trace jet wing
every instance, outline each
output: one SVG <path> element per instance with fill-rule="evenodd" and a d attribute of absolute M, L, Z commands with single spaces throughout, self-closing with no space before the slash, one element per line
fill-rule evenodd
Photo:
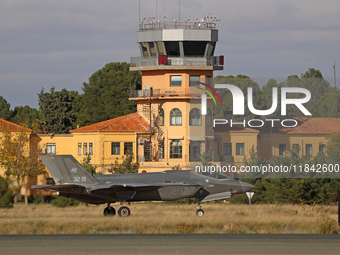
<path fill-rule="evenodd" d="M 40 189 L 52 192 L 71 193 L 86 193 L 86 189 L 85 187 L 81 185 L 71 184 L 59 184 L 57 185 L 32 185 L 31 189 Z"/>

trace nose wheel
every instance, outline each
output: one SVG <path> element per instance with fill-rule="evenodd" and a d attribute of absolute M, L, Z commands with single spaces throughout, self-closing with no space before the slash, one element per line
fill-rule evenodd
<path fill-rule="evenodd" d="M 204 211 L 205 210 L 201 209 L 201 204 L 202 203 L 198 202 L 198 207 L 200 208 L 196 211 L 196 215 L 200 217 L 204 215 Z"/>
<path fill-rule="evenodd" d="M 199 209 L 196 211 L 196 215 L 201 217 L 202 216 L 204 215 L 204 210 L 200 209 Z"/>

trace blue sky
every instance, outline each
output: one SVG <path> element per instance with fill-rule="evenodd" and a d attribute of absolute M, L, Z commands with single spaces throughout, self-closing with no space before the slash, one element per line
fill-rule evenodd
<path fill-rule="evenodd" d="M 139 6 L 138 0 L 14 0 L 0 0 L 0 93 L 12 106 L 27 105 L 38 108 L 38 94 L 43 86 L 47 91 L 54 85 L 58 91 L 64 88 L 81 92 L 82 85 L 96 71 L 109 62 L 130 62 L 130 57 L 139 56 L 138 47 L 135 41 L 135 33 L 138 28 Z M 215 55 L 225 55 L 225 71 L 217 71 L 215 75 L 230 75 L 244 74 L 254 78 L 283 78 L 293 74 L 301 74 L 311 67 L 319 69 L 325 77 L 333 77 L 333 60 L 338 61 L 337 72 L 340 66 L 340 1 L 334 0 L 284 0 L 167 0 L 140 0 L 140 15 L 149 17 L 157 15 L 157 19 L 163 20 L 164 12 L 168 21 L 179 18 L 179 1 L 181 5 L 181 20 L 188 17 L 192 19 L 201 18 L 208 13 L 216 14 L 219 20 L 219 40 Z"/>

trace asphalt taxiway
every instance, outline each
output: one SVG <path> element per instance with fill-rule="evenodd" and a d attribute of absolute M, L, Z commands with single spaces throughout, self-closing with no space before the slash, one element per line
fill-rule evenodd
<path fill-rule="evenodd" d="M 108 235 L 8 235 L 0 236 L 0 254 L 4 255 L 19 254 L 31 255 L 44 254 L 52 255 L 57 254 L 100 254 L 195 254 L 300 254 L 340 254 L 340 235 L 322 235 L 300 234 L 221 234 L 164 234 L 160 235 L 114 234 Z"/>

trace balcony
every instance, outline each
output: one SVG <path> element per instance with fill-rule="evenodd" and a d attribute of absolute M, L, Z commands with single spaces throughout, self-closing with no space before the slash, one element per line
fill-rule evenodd
<path fill-rule="evenodd" d="M 146 89 L 142 90 L 136 90 L 130 91 L 129 99 L 131 100 L 138 99 L 147 99 L 151 97 L 152 99 L 163 98 L 167 97 L 168 98 L 187 98 L 189 97 L 191 98 L 198 97 L 198 99 L 203 92 L 201 90 L 197 90 L 197 92 L 190 91 L 190 89 L 180 91 L 176 91 L 168 89 L 169 90 L 163 89 L 155 89 L 152 91 L 152 95 L 150 95 L 150 89 Z"/>
<path fill-rule="evenodd" d="M 213 56 L 209 57 L 167 57 L 165 63 L 161 64 L 158 57 L 131 57 L 131 70 L 134 71 L 146 69 L 174 69 L 174 67 L 178 67 L 180 69 L 188 69 L 203 68 L 209 70 L 223 70 L 224 60 L 223 56 Z"/>

